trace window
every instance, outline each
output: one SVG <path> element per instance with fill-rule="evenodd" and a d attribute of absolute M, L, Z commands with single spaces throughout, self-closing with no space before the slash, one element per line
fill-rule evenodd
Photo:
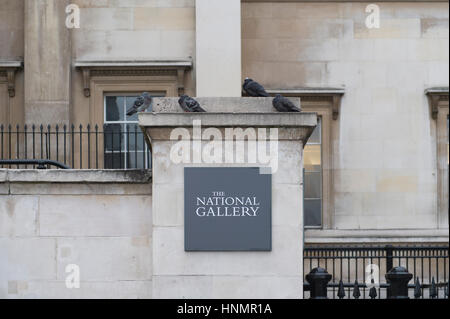
<path fill-rule="evenodd" d="M 437 157 L 438 161 L 437 165 L 438 171 L 438 207 L 439 227 L 446 228 L 448 227 L 448 218 L 449 196 L 449 124 L 449 117 L 448 100 L 447 103 L 440 103 L 439 109 L 439 113 L 437 117 Z"/>
<path fill-rule="evenodd" d="M 448 91 L 448 87 L 429 88 L 425 91 L 429 99 L 431 111 L 431 119 L 435 120 L 436 136 L 436 146 L 437 168 L 438 175 L 437 178 L 438 202 L 438 228 L 448 228 L 449 190 L 449 138 L 448 134 L 449 124 L 449 114 Z"/>
<path fill-rule="evenodd" d="M 301 89 L 295 89 L 267 90 L 272 95 L 281 94 L 287 97 L 300 98 L 302 111 L 316 113 L 318 117 L 318 124 L 304 148 L 303 166 L 304 174 L 303 194 L 304 208 L 304 228 L 310 229 L 334 229 L 334 205 L 333 160 L 334 152 L 339 150 L 332 147 L 338 142 L 339 128 L 339 116 L 341 103 L 341 99 L 345 92 L 343 88 L 303 88 Z M 305 234 L 314 233 L 313 230 Z"/>
<path fill-rule="evenodd" d="M 138 118 L 137 114 L 130 116 L 126 115 L 127 110 L 132 106 L 138 94 L 106 94 L 104 100 L 104 168 L 109 169 L 149 169 L 151 166 L 151 158 L 149 150 L 146 144 L 144 135 L 138 125 Z M 160 92 L 153 92 L 152 96 L 165 96 L 165 94 Z"/>
<path fill-rule="evenodd" d="M 322 124 L 321 117 L 318 117 L 318 124 L 304 149 L 304 221 L 305 227 L 322 227 Z"/>

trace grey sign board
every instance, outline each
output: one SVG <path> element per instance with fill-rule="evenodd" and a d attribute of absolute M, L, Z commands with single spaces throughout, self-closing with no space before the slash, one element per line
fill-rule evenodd
<path fill-rule="evenodd" d="M 271 208 L 272 190 L 270 174 L 260 174 L 260 169 L 255 167 L 235 168 L 215 168 L 211 167 L 203 168 L 185 168 L 184 175 L 185 197 L 184 205 L 185 215 L 185 251 L 271 251 Z"/>

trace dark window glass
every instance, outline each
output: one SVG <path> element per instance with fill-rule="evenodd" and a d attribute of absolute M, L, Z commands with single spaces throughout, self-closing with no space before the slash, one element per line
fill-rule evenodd
<path fill-rule="evenodd" d="M 305 227 L 318 227 L 322 226 L 322 148 L 322 133 L 321 118 L 319 117 L 317 126 L 308 141 L 304 149 L 304 201 L 305 205 L 304 214 L 305 216 L 304 221 Z"/>

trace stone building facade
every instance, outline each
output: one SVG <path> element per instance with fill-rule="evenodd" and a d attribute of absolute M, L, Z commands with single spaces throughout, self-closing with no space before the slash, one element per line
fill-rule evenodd
<path fill-rule="evenodd" d="M 380 28 L 369 28 L 366 24 L 368 2 L 340 1 L 172 0 L 0 0 L 0 125 L 104 125 L 107 120 L 108 97 L 124 100 L 146 90 L 160 96 L 175 97 L 182 93 L 205 97 L 241 97 L 241 83 L 246 76 L 257 80 L 272 94 L 281 93 L 290 97 L 299 97 L 304 111 L 317 112 L 321 123 L 313 138 L 305 148 L 304 166 L 305 172 L 305 245 L 321 244 L 334 245 L 404 243 L 448 244 L 448 124 L 449 48 L 448 1 L 385 1 L 376 3 L 380 10 Z M 30 171 L 2 169 L 0 173 L 0 297 L 168 297 L 152 290 L 156 280 L 171 282 L 171 276 L 152 278 L 153 267 L 163 267 L 146 254 L 148 248 L 171 238 L 153 238 L 150 225 L 157 223 L 148 209 L 152 202 L 152 185 L 150 176 L 131 172 L 77 171 L 65 178 L 60 172 L 38 173 Z M 63 286 L 64 268 L 71 256 L 77 256 L 89 273 L 84 289 L 69 291 Z M 205 276 L 201 285 L 212 296 L 232 294 L 235 287 Z M 75 11 L 65 11 L 71 3 L 79 7 L 80 28 L 67 28 L 66 18 Z M 181 292 L 180 296 L 201 297 L 205 290 Z M 285 297 L 296 297 L 297 291 L 287 288 Z M 290 286 L 289 280 L 284 279 L 283 287 Z M 193 277 L 185 276 L 186 286 Z"/>

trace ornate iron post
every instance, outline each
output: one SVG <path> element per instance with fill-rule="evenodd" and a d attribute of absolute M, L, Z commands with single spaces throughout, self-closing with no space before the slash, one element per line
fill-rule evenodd
<path fill-rule="evenodd" d="M 310 299 L 327 299 L 327 284 L 332 279 L 332 275 L 328 273 L 325 269 L 319 267 L 312 269 L 310 273 L 305 277 L 310 286 Z"/>
<path fill-rule="evenodd" d="M 395 267 L 389 271 L 385 276 L 387 281 L 389 285 L 388 292 L 389 292 L 388 297 L 390 299 L 409 299 L 408 292 L 408 282 L 412 279 L 413 275 L 409 273 L 407 269 L 403 267 Z"/>

